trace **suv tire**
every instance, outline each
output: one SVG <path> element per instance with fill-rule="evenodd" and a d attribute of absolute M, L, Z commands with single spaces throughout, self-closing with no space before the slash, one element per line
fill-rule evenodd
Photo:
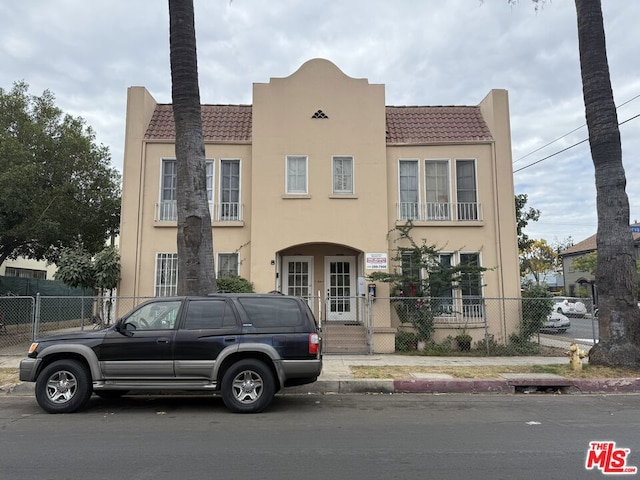
<path fill-rule="evenodd" d="M 269 406 L 275 394 L 275 382 L 272 372 L 264 362 L 254 359 L 245 359 L 232 364 L 223 376 L 221 387 L 223 400 L 228 409 L 235 413 L 259 413 Z"/>
<path fill-rule="evenodd" d="M 72 413 L 86 405 L 92 393 L 91 377 L 89 371 L 81 362 L 71 359 L 66 359 L 53 362 L 45 367 L 38 377 L 35 388 L 35 395 L 38 403 L 47 413 Z"/>

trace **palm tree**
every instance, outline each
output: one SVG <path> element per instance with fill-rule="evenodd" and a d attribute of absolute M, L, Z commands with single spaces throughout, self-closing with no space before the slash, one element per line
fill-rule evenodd
<path fill-rule="evenodd" d="M 177 163 L 177 228 L 178 278 L 177 290 L 179 295 L 205 294 L 217 291 L 213 257 L 213 239 L 207 194 L 206 181 L 205 151 L 201 117 L 201 109 L 198 79 L 193 0 L 169 0 L 170 34 L 170 57 L 172 84 L 172 99 L 176 136 L 175 147 Z"/>
<path fill-rule="evenodd" d="M 599 343 L 590 350 L 589 363 L 616 366 L 640 366 L 640 310 L 637 306 L 636 267 L 633 239 L 629 226 L 629 201 L 625 190 L 626 179 L 622 161 L 622 150 L 617 116 L 610 79 L 601 4 L 601 0 L 575 0 L 577 16 L 579 47 L 583 92 L 591 153 L 595 171 L 598 222 L 597 237 L 598 261 L 596 271 L 596 282 L 598 287 L 599 329 Z"/>

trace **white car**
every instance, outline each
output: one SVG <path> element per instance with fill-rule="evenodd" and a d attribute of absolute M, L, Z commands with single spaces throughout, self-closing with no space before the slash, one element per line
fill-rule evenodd
<path fill-rule="evenodd" d="M 580 317 L 584 317 L 587 312 L 585 304 L 579 301 L 574 302 L 567 298 L 558 297 L 554 299 L 555 303 L 552 310 L 554 312 L 560 313 L 566 316 Z"/>
<path fill-rule="evenodd" d="M 540 329 L 540 332 L 545 333 L 564 333 L 572 325 L 568 317 L 556 311 L 550 313 L 547 317 L 545 321 Z"/>

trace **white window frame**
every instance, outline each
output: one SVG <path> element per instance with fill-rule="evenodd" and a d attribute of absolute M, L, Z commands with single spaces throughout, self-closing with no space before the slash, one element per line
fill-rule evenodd
<path fill-rule="evenodd" d="M 241 207 L 242 191 L 242 161 L 238 158 L 221 158 L 219 161 L 219 179 L 218 183 L 219 187 L 217 200 L 218 204 L 218 210 L 217 219 L 221 221 L 233 221 L 242 219 Z M 238 197 L 237 206 L 234 213 L 232 208 L 227 210 L 233 213 L 230 215 L 222 215 L 225 211 L 225 204 L 231 204 L 236 202 L 223 202 L 222 196 L 223 194 L 223 164 L 226 162 L 238 162 Z"/>
<path fill-rule="evenodd" d="M 332 158 L 332 193 L 338 195 L 353 195 L 355 191 L 354 184 L 354 157 L 351 155 L 334 155 Z M 347 184 L 348 182 L 347 188 L 336 188 L 337 184 L 343 182 L 338 182 L 337 160 L 344 162 L 347 159 L 350 163 L 350 171 L 346 176 L 343 172 L 340 176 L 343 180 L 348 177 Z"/>
<path fill-rule="evenodd" d="M 218 278 L 229 278 L 235 276 L 239 276 L 240 261 L 238 252 L 221 252 L 217 254 L 217 266 L 216 271 Z M 233 258 L 234 256 L 236 260 L 235 263 L 235 272 L 232 272 L 227 269 L 225 271 L 225 275 L 223 275 L 221 269 L 222 265 L 226 262 L 225 258 Z"/>
<path fill-rule="evenodd" d="M 177 253 L 161 252 L 157 252 L 155 258 L 154 287 L 155 296 L 161 297 L 166 296 L 175 296 L 177 292 L 178 260 Z"/>
<path fill-rule="evenodd" d="M 425 220 L 429 221 L 436 220 L 451 220 L 451 206 L 452 202 L 451 189 L 451 164 L 450 159 L 444 158 L 427 158 L 424 162 L 425 198 Z M 445 165 L 446 174 L 447 174 L 445 183 L 446 187 L 446 192 L 447 198 L 444 202 L 438 197 L 434 201 L 430 200 L 429 195 L 428 167 L 430 164 Z M 440 193 L 439 190 L 440 185 L 436 185 L 436 192 Z M 440 177 L 436 175 L 436 183 Z"/>
<path fill-rule="evenodd" d="M 287 155 L 285 159 L 285 188 L 286 194 L 291 195 L 308 195 L 308 155 Z M 290 160 L 303 161 L 304 167 L 304 188 L 300 189 L 298 185 L 292 186 L 290 184 Z M 302 176 L 297 174 L 296 179 L 298 179 Z"/>
<path fill-rule="evenodd" d="M 162 221 L 177 221 L 177 158 L 166 157 L 161 159 L 160 166 L 158 201 L 158 209 L 156 215 L 156 219 Z M 207 196 L 209 204 L 209 211 L 213 212 L 212 205 L 214 192 L 215 166 L 215 160 L 207 158 L 205 162 Z M 170 162 L 174 164 L 174 171 L 171 177 L 173 185 L 170 189 L 174 198 L 168 199 L 164 199 L 164 193 L 165 165 Z"/>
<path fill-rule="evenodd" d="M 456 194 L 456 220 L 479 220 L 480 216 L 478 181 L 477 159 L 473 158 L 456 158 L 455 163 L 455 178 L 456 184 L 455 188 Z M 458 166 L 459 162 L 472 162 L 474 178 L 474 190 L 475 202 L 461 202 L 459 195 L 460 193 L 458 171 Z M 475 204 L 474 208 L 461 209 L 463 204 L 472 205 L 470 204 Z"/>
<path fill-rule="evenodd" d="M 420 220 L 421 218 L 420 212 L 421 198 L 421 163 L 419 159 L 415 158 L 400 158 L 398 161 L 398 174 L 397 178 L 398 182 L 398 219 L 403 220 Z M 409 202 L 402 202 L 401 177 L 401 164 L 415 163 L 417 167 L 416 176 L 417 185 L 416 188 L 417 197 L 415 209 L 406 207 L 403 207 L 403 203 L 411 203 Z"/>

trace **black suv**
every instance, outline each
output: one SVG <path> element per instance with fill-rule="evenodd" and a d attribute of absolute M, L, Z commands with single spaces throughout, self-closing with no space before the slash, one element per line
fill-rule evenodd
<path fill-rule="evenodd" d="M 48 413 L 67 413 L 76 411 L 86 405 L 92 393 L 104 398 L 118 397 L 130 391 L 210 391 L 220 393 L 226 406 L 233 412 L 252 413 L 263 411 L 282 387 L 307 384 L 316 381 L 322 370 L 321 340 L 315 318 L 305 301 L 296 297 L 268 294 L 216 294 L 205 297 L 173 297 L 157 298 L 143 303 L 105 330 L 65 333 L 40 339 L 32 344 L 27 358 L 20 362 L 20 381 L 36 382 L 35 393 L 39 405 Z"/>

